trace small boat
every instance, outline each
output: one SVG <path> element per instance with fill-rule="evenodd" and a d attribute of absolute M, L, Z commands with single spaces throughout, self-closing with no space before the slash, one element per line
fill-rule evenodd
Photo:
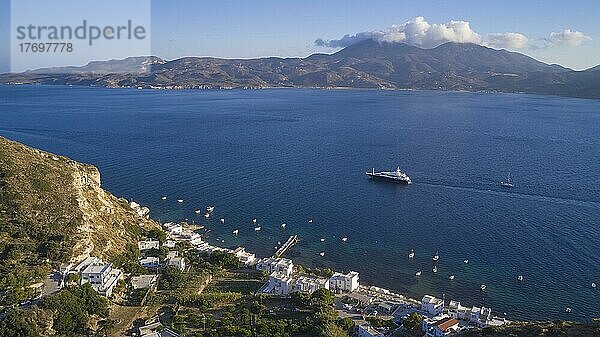
<path fill-rule="evenodd" d="M 239 231 L 240 230 L 236 229 L 232 232 L 234 235 L 238 235 Z"/>
<path fill-rule="evenodd" d="M 488 287 L 484 284 L 480 284 L 482 285 L 480 287 L 481 291 L 483 291 Z"/>
<path fill-rule="evenodd" d="M 319 254 L 320 256 L 324 256 L 325 254 L 325 252 L 320 252 Z"/>
<path fill-rule="evenodd" d="M 408 258 L 410 259 L 414 258 L 415 254 L 414 250 L 411 249 L 410 253 L 408 254 Z"/>
<path fill-rule="evenodd" d="M 416 277 L 421 276 L 422 272 L 421 271 L 417 271 L 415 274 L 415 276 L 418 276 Z"/>
<path fill-rule="evenodd" d="M 470 260 L 466 259 L 462 261 L 466 264 L 470 263 L 469 262 L 469 261 Z"/>
<path fill-rule="evenodd" d="M 325 238 L 321 238 L 320 241 L 323 242 L 325 241 Z"/>
<path fill-rule="evenodd" d="M 349 239 L 347 237 L 343 237 L 342 240 L 344 242 L 345 242 Z"/>
<path fill-rule="evenodd" d="M 455 276 L 454 275 L 450 275 L 449 278 L 449 280 L 454 280 L 455 278 Z"/>
<path fill-rule="evenodd" d="M 436 252 L 436 253 L 432 258 L 433 261 L 438 261 L 440 257 L 438 252 Z"/>
<path fill-rule="evenodd" d="M 523 275 L 518 275 L 517 280 L 519 281 L 523 281 L 524 278 Z"/>
<path fill-rule="evenodd" d="M 313 219 L 309 219 L 308 222 L 309 223 L 313 223 Z"/>
<path fill-rule="evenodd" d="M 196 215 L 197 214 L 200 214 L 202 212 L 200 211 L 202 210 L 199 209 L 195 210 Z"/>
<path fill-rule="evenodd" d="M 514 186 L 514 184 L 511 179 L 509 174 L 506 180 L 500 182 L 500 186 L 509 188 L 513 188 Z"/>
<path fill-rule="evenodd" d="M 209 218 L 210 217 L 210 213 L 206 213 L 204 216 L 206 217 L 204 218 Z"/>
<path fill-rule="evenodd" d="M 220 241 L 223 243 L 226 241 L 223 239 Z"/>
<path fill-rule="evenodd" d="M 592 282 L 591 285 L 592 288 L 596 288 L 597 287 L 596 283 Z"/>
<path fill-rule="evenodd" d="M 434 266 L 433 270 L 432 268 L 433 273 L 437 273 L 438 270 L 437 266 Z"/>
<path fill-rule="evenodd" d="M 253 219 L 252 220 L 253 223 L 257 223 L 257 219 L 255 218 Z"/>
<path fill-rule="evenodd" d="M 166 196 L 161 196 L 163 197 L 160 199 L 165 200 L 168 198 Z"/>
<path fill-rule="evenodd" d="M 225 219 L 223 218 L 221 218 L 220 221 L 221 223 L 225 223 Z"/>
<path fill-rule="evenodd" d="M 206 212 L 210 213 L 213 212 L 215 207 L 213 206 L 207 206 L 206 208 Z"/>
<path fill-rule="evenodd" d="M 565 310 L 566 313 L 571 313 L 572 311 L 573 310 L 569 307 L 566 307 Z"/>
<path fill-rule="evenodd" d="M 178 199 L 177 201 L 178 203 L 182 203 L 185 201 L 182 199 Z"/>
<path fill-rule="evenodd" d="M 254 230 L 256 231 L 260 231 L 261 229 L 261 227 L 259 226 L 257 227 L 255 227 Z"/>
<path fill-rule="evenodd" d="M 281 245 L 281 242 L 279 240 L 277 244 L 280 245 Z"/>
<path fill-rule="evenodd" d="M 282 223 L 280 226 L 282 227 L 280 228 L 285 228 L 286 227 L 286 223 Z"/>

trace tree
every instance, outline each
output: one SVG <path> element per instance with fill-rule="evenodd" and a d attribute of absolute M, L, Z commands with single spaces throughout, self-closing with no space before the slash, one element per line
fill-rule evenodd
<path fill-rule="evenodd" d="M 423 320 L 423 316 L 415 312 L 413 312 L 404 320 L 403 325 L 407 330 L 414 331 L 420 331 L 422 322 Z"/>
<path fill-rule="evenodd" d="M 329 290 L 324 288 L 321 288 L 312 293 L 311 298 L 311 302 L 315 305 L 325 306 L 329 306 L 333 305 L 335 297 L 333 293 Z"/>
<path fill-rule="evenodd" d="M 172 290 L 181 288 L 185 286 L 186 280 L 184 273 L 177 268 L 173 266 L 169 266 L 165 268 L 160 277 L 158 283 L 158 288 L 165 290 Z"/>
<path fill-rule="evenodd" d="M 40 336 L 39 330 L 36 323 L 35 318 L 31 313 L 26 313 L 21 310 L 13 310 L 8 312 L 6 317 L 0 322 L 0 336 L 9 337 L 36 337 Z"/>
<path fill-rule="evenodd" d="M 150 230 L 146 233 L 146 237 L 158 240 L 161 244 L 166 241 L 167 237 L 167 233 L 161 229 L 155 228 Z"/>
<path fill-rule="evenodd" d="M 346 317 L 338 319 L 337 323 L 342 329 L 346 331 L 350 331 L 355 325 L 354 321 L 350 318 L 349 317 Z"/>

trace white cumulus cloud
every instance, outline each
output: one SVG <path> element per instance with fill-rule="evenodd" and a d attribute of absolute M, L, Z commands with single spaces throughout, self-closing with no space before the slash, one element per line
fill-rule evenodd
<path fill-rule="evenodd" d="M 495 48 L 516 49 L 523 49 L 528 47 L 529 38 L 521 33 L 509 32 L 504 33 L 493 33 L 488 35 L 487 40 L 487 44 L 491 47 Z"/>
<path fill-rule="evenodd" d="M 391 26 L 388 30 L 382 31 L 361 32 L 354 35 L 346 35 L 340 39 L 328 40 L 318 39 L 314 42 L 318 46 L 322 46 L 334 48 L 341 48 L 363 40 L 370 39 L 387 42 L 401 42 L 420 47 L 427 48 L 432 48 L 447 42 L 468 43 L 482 43 L 482 37 L 477 33 L 471 29 L 469 22 L 465 21 L 450 21 L 449 23 L 435 24 L 431 24 L 426 21 L 424 17 L 417 17 L 403 24 Z"/>
<path fill-rule="evenodd" d="M 317 47 L 342 48 L 366 40 L 373 40 L 381 42 L 398 43 L 404 43 L 423 48 L 433 48 L 448 42 L 463 43 L 473 43 L 494 48 L 501 48 L 513 50 L 533 50 L 561 46 L 575 47 L 593 39 L 581 32 L 567 29 L 557 33 L 553 31 L 548 37 L 540 39 L 531 39 L 522 33 L 514 32 L 493 33 L 489 34 L 484 38 L 478 33 L 472 29 L 468 21 L 452 20 L 447 23 L 428 23 L 424 17 L 419 16 L 399 25 L 393 25 L 385 30 L 378 30 L 361 32 L 353 35 L 348 34 L 339 39 L 326 40 L 319 38 L 314 42 Z"/>
<path fill-rule="evenodd" d="M 575 47 L 580 45 L 585 42 L 593 40 L 592 38 L 579 31 L 573 31 L 570 29 L 566 29 L 560 32 L 551 32 L 549 37 L 547 40 L 550 46 L 566 46 Z"/>

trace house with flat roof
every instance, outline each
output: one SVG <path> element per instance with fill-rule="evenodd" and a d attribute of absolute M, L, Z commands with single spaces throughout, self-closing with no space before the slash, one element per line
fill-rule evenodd
<path fill-rule="evenodd" d="M 167 263 L 168 266 L 173 266 L 177 268 L 182 271 L 186 270 L 185 269 L 185 261 L 183 257 L 172 257 L 174 258 L 170 258 Z"/>
<path fill-rule="evenodd" d="M 232 252 L 238 259 L 240 262 L 246 266 L 251 266 L 256 264 L 258 260 L 257 261 L 256 255 L 252 253 L 246 252 L 244 247 L 238 247 Z"/>
<path fill-rule="evenodd" d="M 292 285 L 292 292 L 301 292 L 311 294 L 315 291 L 319 289 L 329 289 L 329 280 L 327 279 L 311 275 L 301 275 L 296 277 L 296 278 Z"/>
<path fill-rule="evenodd" d="M 146 240 L 140 241 L 138 243 L 138 249 L 143 252 L 144 251 L 152 249 L 154 249 L 158 250 L 160 247 L 160 242 L 156 240 L 148 239 L 150 240 Z"/>
<path fill-rule="evenodd" d="M 473 306 L 471 309 L 471 315 L 470 313 L 469 323 L 476 326 L 480 327 L 484 327 L 488 325 L 492 319 L 491 308 L 483 307 L 479 307 Z"/>
<path fill-rule="evenodd" d="M 267 258 L 259 259 L 256 265 L 256 269 L 261 271 L 265 271 L 269 274 L 272 274 L 274 272 L 283 272 L 288 276 L 292 274 L 293 270 L 293 264 L 292 260 L 284 258 L 276 258 L 271 257 Z"/>
<path fill-rule="evenodd" d="M 347 274 L 344 274 L 337 272 L 333 274 L 329 281 L 329 289 L 334 292 L 351 292 L 357 289 L 359 285 L 359 272 L 352 271 Z"/>
<path fill-rule="evenodd" d="M 95 258 L 91 259 L 87 259 L 83 262 L 90 264 L 84 265 L 78 265 L 81 271 L 80 274 L 80 284 L 84 284 L 89 283 L 98 293 L 107 297 L 111 295 L 114 288 L 123 275 L 120 269 L 113 268 L 112 263 L 104 263 L 101 259 Z"/>
<path fill-rule="evenodd" d="M 444 304 L 442 299 L 437 298 L 431 295 L 424 295 L 421 302 L 421 310 L 433 316 L 440 315 L 443 311 Z"/>

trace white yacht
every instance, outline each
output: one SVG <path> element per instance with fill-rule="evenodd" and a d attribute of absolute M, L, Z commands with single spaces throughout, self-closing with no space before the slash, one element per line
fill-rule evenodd
<path fill-rule="evenodd" d="M 256 231 L 260 231 L 261 229 L 261 227 L 259 226 L 257 227 L 255 227 L 254 230 Z"/>
<path fill-rule="evenodd" d="M 281 228 L 285 228 L 286 227 L 286 223 L 282 223 L 281 226 Z"/>
<path fill-rule="evenodd" d="M 160 199 L 165 200 L 168 198 L 166 196 L 161 196 L 163 197 Z"/>
<path fill-rule="evenodd" d="M 225 219 L 223 218 L 221 218 L 220 221 L 221 223 L 225 223 Z"/>
<path fill-rule="evenodd" d="M 411 250 L 409 254 L 408 253 L 408 258 L 410 259 L 414 258 L 415 254 L 414 250 Z"/>
<path fill-rule="evenodd" d="M 454 280 L 455 278 L 455 276 L 454 275 L 450 275 L 449 278 L 449 280 Z"/>
<path fill-rule="evenodd" d="M 438 261 L 440 257 L 438 252 L 436 250 L 436 253 L 432 258 L 433 261 Z"/>
<path fill-rule="evenodd" d="M 182 203 L 185 201 L 182 199 L 178 199 L 177 201 L 178 203 Z"/>
<path fill-rule="evenodd" d="M 319 254 L 320 256 L 324 256 L 325 254 L 325 252 L 320 252 Z"/>
<path fill-rule="evenodd" d="M 523 275 L 518 275 L 517 280 L 519 281 L 523 281 L 524 279 Z"/>
<path fill-rule="evenodd" d="M 415 276 L 418 276 L 416 277 L 421 276 L 422 272 L 421 271 L 417 271 L 415 274 Z"/>
<path fill-rule="evenodd" d="M 344 242 L 345 242 L 349 239 L 347 237 L 343 237 L 342 240 Z"/>
<path fill-rule="evenodd" d="M 232 232 L 234 235 L 238 235 L 239 231 L 240 230 L 236 229 Z"/>
<path fill-rule="evenodd" d="M 438 271 L 438 270 L 437 266 L 434 266 L 432 270 L 434 272 L 432 273 L 437 273 Z"/>
<path fill-rule="evenodd" d="M 482 285 L 480 287 L 481 291 L 483 291 L 488 287 L 484 284 L 480 284 Z"/>
<path fill-rule="evenodd" d="M 466 259 L 462 261 L 466 264 L 470 263 L 469 262 L 469 261 L 470 260 Z"/>

